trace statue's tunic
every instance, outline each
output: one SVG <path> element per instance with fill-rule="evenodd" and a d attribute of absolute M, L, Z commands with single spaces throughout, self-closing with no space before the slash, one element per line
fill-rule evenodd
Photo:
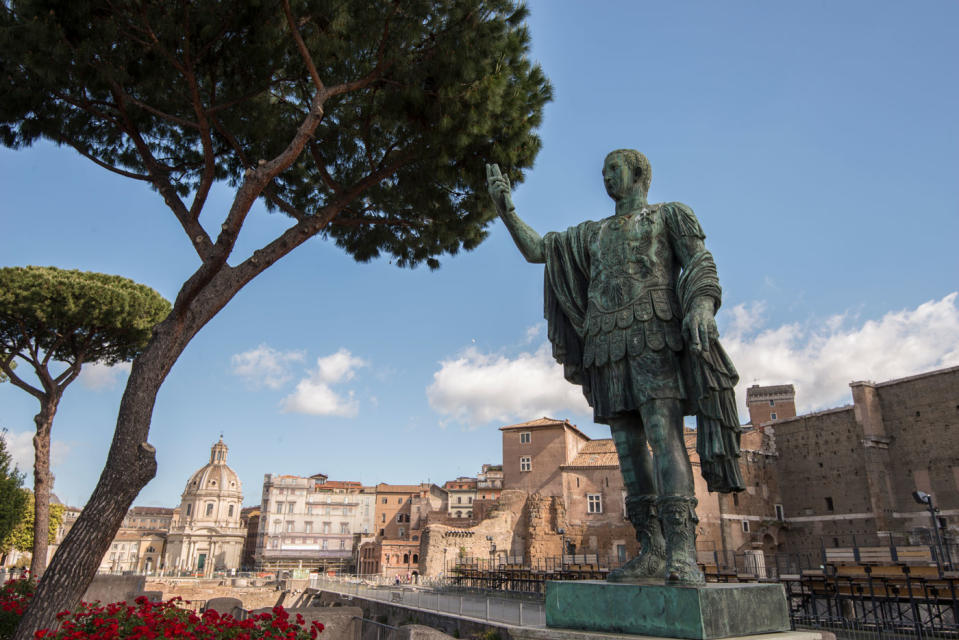
<path fill-rule="evenodd" d="M 705 236 L 691 209 L 677 202 L 648 206 L 641 212 L 582 223 L 563 232 L 546 233 L 545 311 L 555 358 L 564 365 L 566 379 L 581 385 L 597 422 L 606 423 L 621 413 L 635 412 L 650 399 L 676 399 L 683 403 L 685 415 L 697 415 L 699 450 L 703 473 L 711 491 L 741 490 L 743 484 L 738 465 L 740 431 L 733 390 L 738 379 L 735 369 L 717 341 L 703 357 L 695 356 L 685 349 L 681 321 L 696 297 L 709 296 L 718 308 L 722 297 L 712 257 L 701 245 Z"/>

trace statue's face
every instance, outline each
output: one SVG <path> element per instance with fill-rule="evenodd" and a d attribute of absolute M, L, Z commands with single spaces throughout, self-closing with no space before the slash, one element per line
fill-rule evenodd
<path fill-rule="evenodd" d="M 602 172 L 605 186 L 608 194 L 613 200 L 618 201 L 628 194 L 634 182 L 634 178 L 632 169 L 621 154 L 612 154 L 606 158 Z"/>

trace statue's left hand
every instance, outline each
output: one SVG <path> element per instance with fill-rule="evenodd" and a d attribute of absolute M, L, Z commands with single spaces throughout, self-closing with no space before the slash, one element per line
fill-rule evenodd
<path fill-rule="evenodd" d="M 715 306 L 711 298 L 700 298 L 695 301 L 683 321 L 683 332 L 688 348 L 698 355 L 709 352 L 711 342 L 718 339 L 718 330 L 714 315 Z"/>

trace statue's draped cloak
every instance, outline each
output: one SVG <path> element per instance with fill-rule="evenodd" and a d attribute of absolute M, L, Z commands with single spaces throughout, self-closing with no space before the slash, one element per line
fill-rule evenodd
<path fill-rule="evenodd" d="M 681 374 L 686 393 L 684 414 L 697 416 L 697 448 L 703 476 L 710 491 L 727 492 L 743 490 L 744 484 L 738 463 L 741 431 L 735 399 L 734 388 L 738 381 L 736 369 L 718 340 L 712 340 L 708 353 L 697 355 L 686 347 L 681 354 Z M 564 231 L 548 233 L 544 238 L 546 256 L 544 302 L 549 337 L 556 360 L 563 365 L 566 380 L 581 385 L 589 404 L 594 406 L 593 391 L 583 365 L 584 329 L 587 313 L 590 270 L 589 238 L 598 222 L 588 221 Z M 686 314 L 695 298 L 705 295 L 714 298 L 717 310 L 722 297 L 712 256 L 705 250 L 687 259 L 676 285 L 676 293 Z M 690 209 L 677 203 L 661 205 L 671 235 L 704 235 Z"/>

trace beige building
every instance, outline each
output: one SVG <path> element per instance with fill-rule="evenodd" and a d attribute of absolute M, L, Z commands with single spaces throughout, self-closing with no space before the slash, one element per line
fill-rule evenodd
<path fill-rule="evenodd" d="M 477 479 L 472 477 L 459 477 L 454 480 L 445 482 L 443 487 L 447 492 L 449 497 L 448 504 L 448 516 L 459 519 L 464 518 L 469 519 L 473 517 L 473 504 L 477 497 Z"/>
<path fill-rule="evenodd" d="M 234 570 L 240 568 L 240 560 L 246 532 L 241 525 L 242 489 L 238 476 L 227 464 L 228 447 L 221 439 L 212 446 L 209 462 L 190 477 L 182 494 L 180 506 L 173 514 L 167 539 L 164 564 L 167 571 L 184 571 L 210 576 L 215 571 Z"/>
<path fill-rule="evenodd" d="M 260 516 L 255 555 L 255 564 L 258 569 L 302 568 L 343 571 L 352 568 L 354 561 L 353 534 L 369 532 L 373 526 L 373 490 L 357 482 L 330 481 L 324 473 L 307 477 L 266 474 L 264 480 Z"/>

